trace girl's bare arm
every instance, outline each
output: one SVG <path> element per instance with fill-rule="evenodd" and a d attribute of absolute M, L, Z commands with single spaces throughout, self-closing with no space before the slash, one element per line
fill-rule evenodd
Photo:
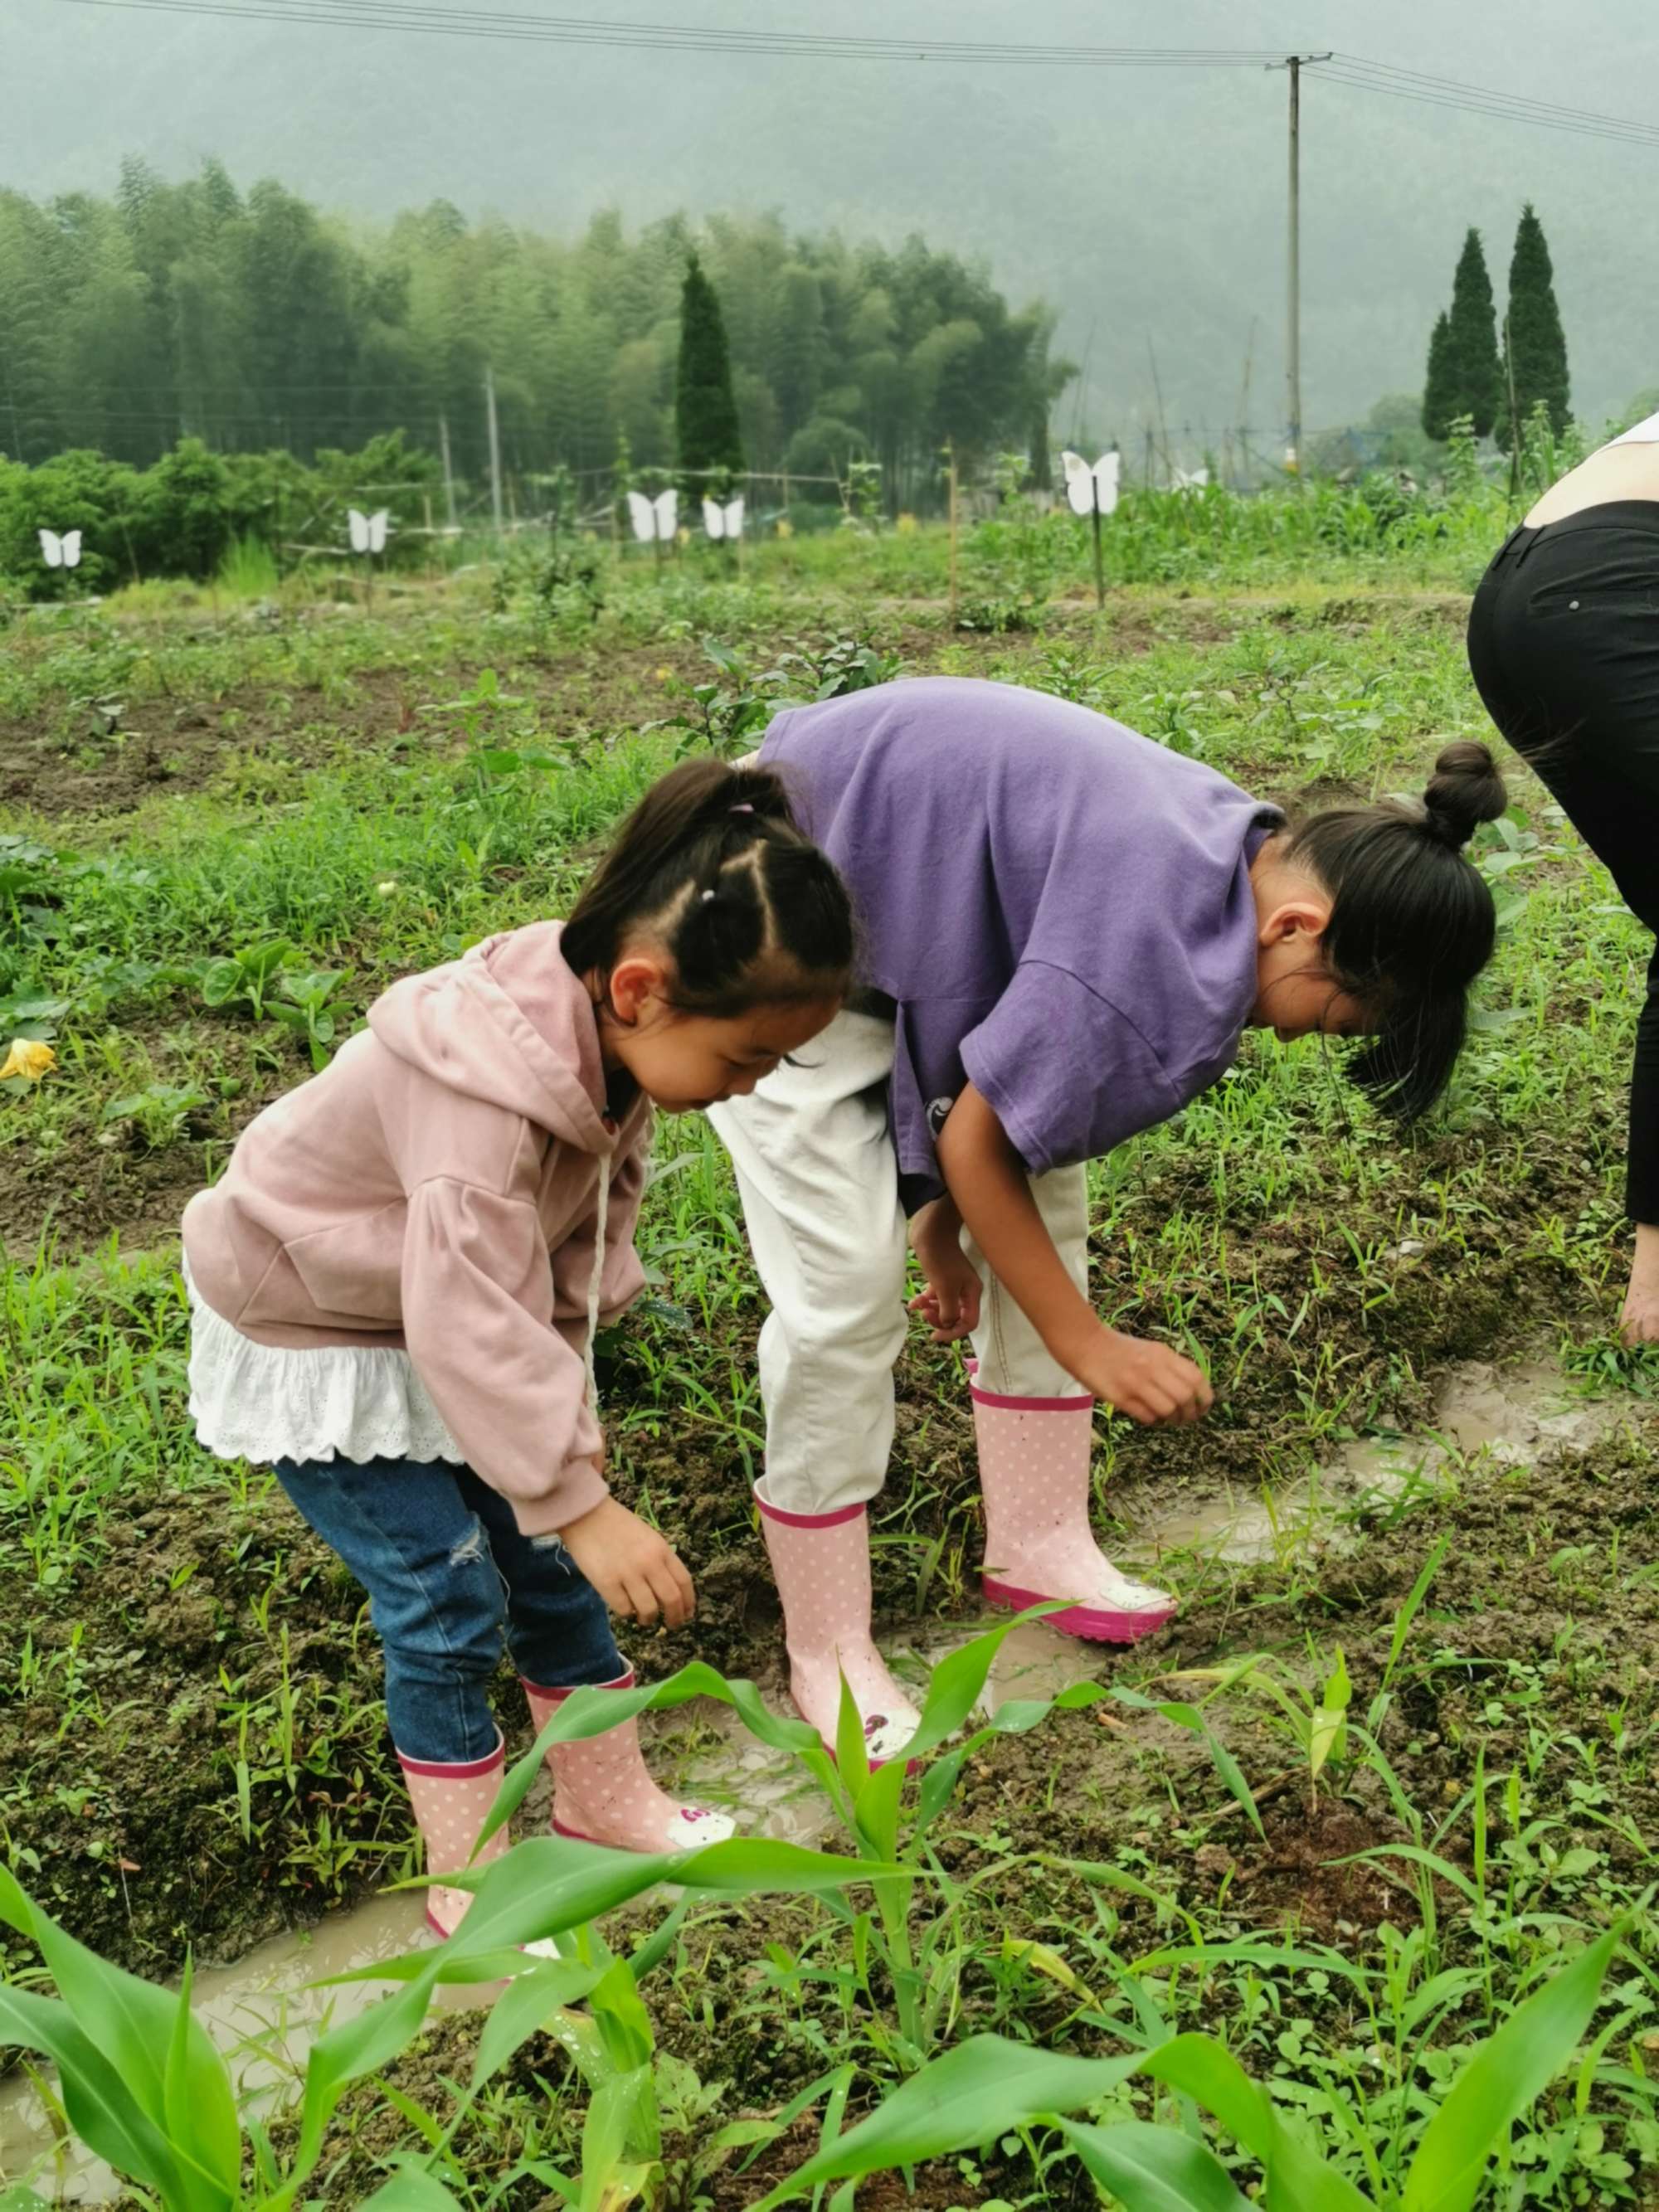
<path fill-rule="evenodd" d="M 1196 1420 L 1212 1403 L 1212 1392 L 1197 1365 L 1165 1346 L 1105 1328 L 1073 1282 L 1040 1215 L 1024 1163 L 988 1103 L 970 1083 L 959 1095 L 940 1133 L 937 1155 L 948 1190 L 994 1274 L 1031 1322 L 1051 1355 L 1079 1383 L 1119 1410 L 1146 1424 Z"/>

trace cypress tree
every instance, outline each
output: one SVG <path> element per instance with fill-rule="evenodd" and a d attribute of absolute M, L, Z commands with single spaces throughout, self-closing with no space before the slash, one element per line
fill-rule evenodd
<path fill-rule="evenodd" d="M 732 477 L 744 473 L 745 462 L 732 386 L 727 341 L 718 297 L 694 250 L 689 257 L 682 293 L 681 331 L 676 392 L 677 445 L 683 497 L 699 501 L 706 491 L 722 494 L 727 488 L 712 471 Z"/>
<path fill-rule="evenodd" d="M 1553 289 L 1552 264 L 1542 228 L 1530 203 L 1524 205 L 1517 229 L 1509 276 L 1508 368 L 1512 371 L 1517 416 L 1523 425 L 1540 401 L 1546 405 L 1553 428 L 1558 435 L 1565 429 L 1569 417 L 1569 377 L 1565 341 Z M 1500 442 L 1508 443 L 1507 396 L 1500 427 Z"/>
<path fill-rule="evenodd" d="M 1446 439 L 1458 409 L 1449 315 L 1443 309 L 1437 318 L 1430 343 L 1421 410 L 1422 428 L 1426 435 L 1438 441 Z"/>
<path fill-rule="evenodd" d="M 1477 436 L 1489 435 L 1504 410 L 1502 374 L 1497 337 L 1493 295 L 1478 230 L 1468 229 L 1456 269 L 1449 323 L 1452 388 L 1456 400 L 1449 413 L 1471 416 Z"/>

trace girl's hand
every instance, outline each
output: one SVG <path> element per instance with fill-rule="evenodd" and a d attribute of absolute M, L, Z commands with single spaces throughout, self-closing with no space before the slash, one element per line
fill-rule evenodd
<path fill-rule="evenodd" d="M 1103 1328 L 1079 1362 L 1065 1362 L 1076 1379 L 1115 1409 L 1146 1425 L 1196 1422 L 1213 1404 L 1213 1391 L 1196 1364 L 1158 1342 L 1137 1339 Z"/>
<path fill-rule="evenodd" d="M 927 1291 L 909 1301 L 908 1310 L 925 1318 L 936 1345 L 957 1341 L 971 1334 L 979 1323 L 981 1288 L 979 1275 L 968 1259 L 961 1245 L 962 1217 L 948 1196 L 931 1203 L 916 1215 L 911 1225 L 911 1243 L 928 1284 Z"/>
<path fill-rule="evenodd" d="M 659 1533 L 614 1498 L 607 1498 L 560 1532 L 565 1548 L 611 1613 L 649 1626 L 660 1617 L 670 1628 L 685 1626 L 695 1613 L 695 1592 L 691 1579 L 677 1554 Z"/>

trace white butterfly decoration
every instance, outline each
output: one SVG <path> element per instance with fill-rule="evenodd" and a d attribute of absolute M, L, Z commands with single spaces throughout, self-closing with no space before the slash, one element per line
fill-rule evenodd
<path fill-rule="evenodd" d="M 1207 487 L 1210 482 L 1210 472 L 1207 466 L 1201 466 L 1190 472 L 1174 467 L 1172 477 L 1172 488 L 1178 492 L 1198 492 Z"/>
<path fill-rule="evenodd" d="M 1067 449 L 1061 453 L 1068 501 L 1073 513 L 1080 516 L 1112 514 L 1118 501 L 1121 457 L 1116 449 L 1103 456 L 1091 466 L 1077 453 Z"/>
<path fill-rule="evenodd" d="M 647 543 L 672 541 L 675 536 L 678 517 L 678 490 L 672 488 L 658 495 L 654 501 L 638 491 L 629 490 L 627 495 L 632 527 L 636 541 Z"/>
<path fill-rule="evenodd" d="M 351 552 L 360 555 L 378 555 L 384 551 L 387 539 L 389 523 L 389 511 L 382 508 L 368 516 L 352 507 L 348 509 L 348 524 Z"/>
<path fill-rule="evenodd" d="M 741 538 L 744 528 L 744 497 L 739 495 L 723 505 L 705 495 L 702 503 L 702 520 L 706 533 L 711 540 Z"/>
<path fill-rule="evenodd" d="M 37 532 L 43 561 L 48 568 L 74 569 L 80 564 L 82 533 L 79 528 L 59 534 L 43 527 Z"/>

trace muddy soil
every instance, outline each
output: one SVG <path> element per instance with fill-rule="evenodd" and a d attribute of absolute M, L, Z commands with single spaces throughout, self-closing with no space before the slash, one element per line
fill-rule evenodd
<path fill-rule="evenodd" d="M 377 1652 L 356 1584 L 296 1517 L 275 1485 L 253 1485 L 240 1500 L 216 1485 L 106 1520 L 103 1550 L 64 1589 L 41 1590 L 12 1565 L 0 1578 L 0 1639 L 20 1650 L 26 1631 L 44 1658 L 76 1645 L 82 1696 L 66 1713 L 60 1692 L 0 1705 L 0 1772 L 12 1778 L 4 1817 L 44 1904 L 96 1948 L 149 1973 L 168 1972 L 187 1943 L 203 1960 L 225 1957 L 406 1869 L 409 1830 L 380 1705 Z M 1125 1554 L 1149 1563 L 1188 1599 L 1188 1611 L 1127 1662 L 1137 1680 L 1160 1664 L 1200 1663 L 1219 1645 L 1291 1632 L 1296 1617 L 1275 1595 L 1281 1554 L 1306 1558 L 1293 1494 L 1273 1507 L 1273 1557 L 1231 1546 L 1242 1565 L 1220 1565 L 1238 1520 L 1262 1505 L 1227 1476 L 1254 1446 L 1223 1425 L 1190 1447 L 1185 1482 L 1162 1486 L 1143 1470 L 1110 1494 L 1128 1534 Z M 741 1461 L 696 1447 L 629 1449 L 623 1432 L 616 1478 L 625 1499 L 643 1492 L 699 1577 L 696 1632 L 630 1638 L 630 1655 L 649 1679 L 697 1656 L 781 1699 L 784 1680 L 778 1606 L 750 1512 Z M 878 1534 L 945 1534 L 945 1563 L 918 1613 L 915 1553 L 882 1544 L 875 1551 L 877 1602 L 889 1641 L 927 1651 L 940 1613 L 973 1612 L 980 1530 L 969 1416 L 938 1360 L 920 1350 L 904 1369 L 893 1480 Z M 1491 1375 L 1462 1376 L 1454 1411 L 1474 1451 L 1489 1439 L 1468 1406 L 1509 1421 L 1510 1453 L 1572 1445 L 1616 1415 L 1638 1438 L 1652 1435 L 1652 1407 L 1620 1397 L 1583 1415 L 1546 1411 L 1545 1383 L 1530 1369 L 1518 1403 Z M 1374 1612 L 1393 1583 L 1387 1545 L 1346 1558 L 1327 1519 L 1316 1544 L 1326 1567 L 1296 1602 L 1317 1620 Z M 1386 1517 L 1392 1460 L 1358 1478 L 1334 1464 L 1316 1487 L 1317 1509 Z M 1506 1479 L 1472 1496 L 1459 1510 L 1484 1540 L 1496 1517 L 1535 1533 L 1544 1522 L 1534 1498 Z M 1584 1496 L 1579 1461 L 1568 1456 L 1551 1480 L 1563 1515 L 1609 1515 L 1610 1497 Z M 291 1769 L 271 1745 L 284 1680 L 299 1690 Z M 526 1741 L 526 1717 L 505 1672 L 496 1703 L 513 1746 Z M 1618 1469 L 1631 1515 L 1646 1512 L 1636 1444 Z M 1514 1628 L 1517 1652 L 1557 1631 L 1556 1603 L 1536 1633 Z M 239 1752 L 251 1771 L 246 1821 L 237 1802 Z M 1638 1585 L 1626 1608 L 1659 1609 Z M 1412 1466 L 1446 1448 L 1426 1437 Z"/>
<path fill-rule="evenodd" d="M 1652 1402 L 1628 1394 L 1576 1398 L 1547 1358 L 1501 1367 L 1471 1362 L 1440 1379 L 1429 1426 L 1384 1465 L 1336 1467 L 1311 1498 L 1280 1501 L 1270 1559 L 1238 1548 L 1218 1498 L 1206 1529 L 1145 1526 L 1145 1543 L 1207 1544 L 1235 1558 L 1224 1603 L 1215 1589 L 1132 1658 L 1073 1644 L 1042 1628 L 1019 1632 L 992 1696 L 1032 1695 L 1085 1675 L 1147 1683 L 1249 1650 L 1342 1646 L 1360 1713 L 1382 1684 L 1395 1615 L 1441 1537 L 1448 1540 L 1379 1737 L 1401 1790 L 1431 1818 L 1468 1790 L 1471 1741 L 1483 1740 L 1489 1772 L 1523 1761 L 1538 1738 L 1595 1740 L 1616 1707 L 1632 1729 L 1650 1731 L 1659 1666 L 1659 1510 L 1653 1482 L 1659 1425 Z M 1004 1869 L 988 1899 L 997 1928 L 1042 1933 L 1091 1925 L 1092 1884 L 1065 1860 L 1124 1866 L 1180 1909 L 1352 1952 L 1418 1916 L 1415 1875 L 1386 1852 L 1408 1835 L 1376 1774 L 1334 1764 L 1316 1792 L 1267 1722 L 1231 1706 L 1218 1723 L 1257 1795 L 1260 1835 L 1222 1785 L 1201 1743 L 1156 1716 L 1105 1703 L 989 1746 L 970 1763 L 937 1843 L 942 1865 L 958 1877 Z M 811 1907 L 760 1900 L 714 1908 L 659 2026 L 663 2046 L 727 2087 L 720 2118 L 775 2109 L 823 2069 L 812 2024 L 757 1998 L 755 1963 L 770 1941 L 797 1949 L 814 1922 Z M 108 1563 L 103 1589 L 133 1634 L 178 1641 L 179 1610 L 155 1598 L 187 1555 L 201 1558 L 210 1579 L 180 1656 L 207 1657 L 216 1601 L 258 1579 L 273 1509 L 225 1518 L 151 1515 L 133 1524 L 131 1546 Z M 212 1882 L 151 1875 L 200 1837 L 158 1823 L 152 1714 L 143 1823 L 117 1832 L 99 1801 L 37 1842 L 46 1889 L 97 1830 L 121 1850 L 150 1853 L 125 1874 L 129 1905 L 150 1916 L 152 1972 L 167 1940 L 156 1905 L 167 1901 L 173 1947 L 213 1909 Z M 774 1832 L 817 1839 L 822 1810 L 776 1793 L 724 1730 L 690 1729 L 658 1752 L 690 1787 L 720 1782 Z M 289 1526 L 283 1593 L 298 1666 L 340 1669 L 358 1661 L 327 1563 Z M 1551 1807 L 1562 1850 L 1589 1840 L 1615 1881 L 1640 1882 L 1644 1857 L 1632 1840 L 1659 1825 L 1659 1778 L 1626 1764 L 1613 1826 L 1563 1790 Z M 393 2136 L 394 2117 L 368 2093 L 347 2103 L 331 2138 L 329 2202 L 357 2202 Z M 441 2020 L 394 2072 L 399 2087 L 442 2113 L 450 2081 L 465 2075 L 477 2021 Z M 714 2206 L 747 2206 L 811 2150 L 804 2132 L 709 2184 Z M 1021 1995 L 1025 2032 L 1091 2051 L 1113 2048 L 1110 2038 L 1074 2024 L 1074 2004 L 1041 1985 Z M 920 2175 L 915 2199 L 860 2191 L 860 2203 L 973 2203 L 999 2183 L 993 2167 L 971 2188 L 954 2162 Z M 531 2099 L 562 2094 L 565 2063 L 553 2045 L 532 2044 L 511 2076 Z M 1123 1956 L 1152 1948 L 1166 1934 L 1154 1905 L 1115 1892 Z M 961 1634 L 908 1620 L 884 1636 L 896 1666 L 934 1658 Z M 377 1823 L 363 1804 L 364 1857 L 383 1877 L 402 1867 L 397 1809 Z M 222 1776 L 215 1822 L 221 1882 L 246 1886 L 252 1858 L 226 1823 Z M 998 1977 L 969 1972 L 961 2033 L 998 2024 Z M 770 1696 L 782 1694 L 776 1660 L 757 1625 L 726 1636 L 728 1667 L 746 1642 Z M 355 1940 L 398 1940 L 404 1909 L 387 1900 L 366 1908 Z M 180 1726 L 161 1739 L 170 1784 L 191 1765 L 192 1729 Z M 1439 1486 L 1397 1512 L 1405 1470 L 1428 1470 Z M 318 1972 L 355 1937 L 350 1914 L 331 1928 Z M 351 1747 L 372 1789 L 384 1768 L 373 1740 Z M 85 1893 L 59 1905 L 82 1932 L 94 1899 Z M 355 1814 L 333 1782 L 316 1777 L 344 1826 Z M 273 1970 L 292 1980 L 296 1954 L 285 1952 Z M 118 1949 L 111 1915 L 94 1939 Z M 226 1977 L 221 2006 L 249 1977 Z"/>

